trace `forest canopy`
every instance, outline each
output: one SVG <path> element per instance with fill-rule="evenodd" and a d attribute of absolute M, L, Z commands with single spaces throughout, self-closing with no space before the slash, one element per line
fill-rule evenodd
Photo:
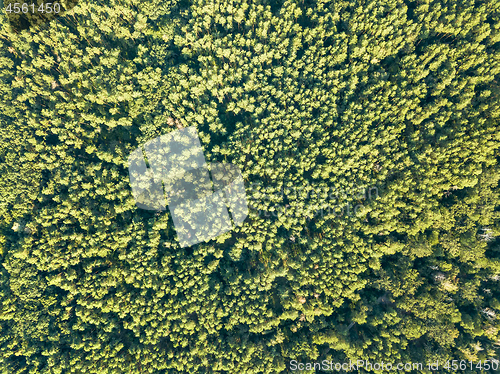
<path fill-rule="evenodd" d="M 214 0 L 91 0 L 76 3 L 61 17 L 20 27 L 3 11 L 0 16 L 0 372 L 7 374 L 36 373 L 291 373 L 290 361 L 306 362 L 364 360 L 375 362 L 495 361 L 500 345 L 500 0 L 371 0 L 367 1 L 287 0 L 224 1 Z M 138 209 L 130 187 L 127 157 L 150 139 L 190 126 L 196 127 L 208 163 L 231 163 L 241 169 L 251 210 L 242 225 L 213 240 L 181 249 L 170 213 Z"/>

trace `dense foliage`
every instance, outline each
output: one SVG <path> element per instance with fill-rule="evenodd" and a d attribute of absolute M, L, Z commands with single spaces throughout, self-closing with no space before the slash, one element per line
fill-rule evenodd
<path fill-rule="evenodd" d="M 500 0 L 413 0 L 327 1 L 116 0 L 79 2 L 65 17 L 15 32 L 0 14 L 0 372 L 5 373 L 286 373 L 289 361 L 364 360 L 392 362 L 431 362 L 451 359 L 482 360 L 497 357 L 500 343 L 500 167 Z M 169 213 L 137 209 L 129 185 L 127 157 L 136 147 L 157 136 L 195 124 L 208 162 L 231 162 L 242 169 L 252 210 L 243 225 L 215 240 L 180 249 Z M 355 214 L 338 214 L 329 207 L 358 206 Z"/>

